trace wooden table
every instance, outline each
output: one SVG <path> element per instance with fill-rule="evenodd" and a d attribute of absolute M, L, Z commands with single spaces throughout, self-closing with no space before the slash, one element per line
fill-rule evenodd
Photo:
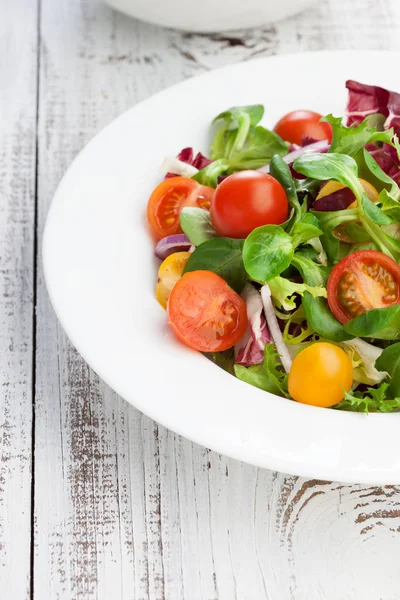
<path fill-rule="evenodd" d="M 0 0 L 0 388 L 0 598 L 6 600 L 321 600 L 398 600 L 400 596 L 400 487 L 376 487 L 309 481 L 248 466 L 200 447 L 154 423 L 112 392 L 85 364 L 63 334 L 50 305 L 41 270 L 41 239 L 47 211 L 59 179 L 75 155 L 101 128 L 133 104 L 174 83 L 220 65 L 283 52 L 346 48 L 400 49 L 400 0 L 319 0 L 311 10 L 286 22 L 252 31 L 210 35 L 196 35 L 160 29 L 119 15 L 94 0 Z M 305 72 L 305 85 L 318 86 L 318 81 Z"/>

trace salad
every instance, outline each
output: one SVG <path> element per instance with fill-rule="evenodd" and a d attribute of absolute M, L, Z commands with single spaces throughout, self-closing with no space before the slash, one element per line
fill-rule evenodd
<path fill-rule="evenodd" d="M 262 105 L 234 107 L 217 115 L 213 122 L 214 139 L 208 157 L 185 147 L 176 157 L 168 157 L 163 164 L 165 178 L 155 189 L 148 200 L 147 215 L 153 234 L 158 240 L 154 253 L 161 261 L 155 295 L 167 312 L 169 325 L 184 344 L 205 354 L 212 361 L 244 382 L 294 401 L 327 408 L 364 412 L 389 412 L 400 408 L 400 115 L 400 93 L 347 80 L 348 102 L 344 119 L 301 109 L 283 116 L 271 131 L 260 125 L 264 110 Z"/>

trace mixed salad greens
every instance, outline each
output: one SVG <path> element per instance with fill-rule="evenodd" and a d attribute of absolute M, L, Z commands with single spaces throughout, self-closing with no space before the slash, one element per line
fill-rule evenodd
<path fill-rule="evenodd" d="M 155 251 L 161 261 L 155 295 L 167 311 L 169 324 L 181 340 L 241 380 L 269 392 L 307 404 L 361 412 L 389 412 L 400 408 L 400 105 L 400 94 L 352 81 L 345 82 L 349 95 L 345 119 L 299 110 L 284 116 L 271 131 L 260 125 L 264 110 L 262 105 L 234 107 L 219 114 L 213 122 L 214 136 L 209 158 L 188 148 L 164 161 L 165 178 L 153 192 L 148 202 L 147 219 L 158 241 Z"/>

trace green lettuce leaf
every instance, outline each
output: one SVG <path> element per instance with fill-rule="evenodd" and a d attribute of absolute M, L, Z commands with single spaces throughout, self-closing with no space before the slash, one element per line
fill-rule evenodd
<path fill-rule="evenodd" d="M 204 356 L 210 360 L 219 367 L 228 372 L 232 375 L 235 375 L 234 368 L 234 359 L 235 361 L 234 353 L 234 349 L 232 348 L 225 351 L 204 353 L 203 352 Z"/>
<path fill-rule="evenodd" d="M 229 162 L 225 159 L 220 159 L 216 160 L 194 175 L 193 175 L 192 179 L 196 180 L 199 184 L 205 185 L 216 188 L 218 184 L 218 180 L 219 176 L 226 174 L 229 168 Z"/>
<path fill-rule="evenodd" d="M 242 254 L 243 240 L 218 237 L 203 242 L 190 256 L 184 268 L 184 273 L 200 270 L 206 270 L 214 272 L 224 279 L 239 295 L 243 289 L 247 279 L 246 273 L 243 263 Z"/>
<path fill-rule="evenodd" d="M 271 393 L 288 397 L 287 376 L 282 367 L 279 357 L 273 344 L 267 344 L 264 353 L 264 359 L 263 363 L 249 367 L 245 367 L 241 365 L 234 365 L 235 374 L 237 378 L 258 388 Z"/>
<path fill-rule="evenodd" d="M 236 150 L 230 152 L 229 161 L 229 165 L 231 170 L 257 169 L 265 165 L 275 155 L 283 155 L 287 154 L 288 148 L 287 144 L 275 133 L 260 126 L 257 127 L 250 131 L 244 144 L 240 151 Z"/>
<path fill-rule="evenodd" d="M 400 336 L 400 304 L 395 304 L 384 308 L 376 308 L 368 310 L 344 324 L 345 331 L 356 337 L 368 337 L 385 340 L 397 340 Z"/>
<path fill-rule="evenodd" d="M 383 350 L 379 358 L 377 359 L 376 366 L 379 370 L 388 372 L 390 377 L 389 384 L 390 384 L 389 391 L 393 396 L 400 396 L 400 342 L 392 344 Z"/>
<path fill-rule="evenodd" d="M 382 131 L 378 131 L 376 127 L 371 126 L 371 121 L 366 118 L 363 122 L 356 126 L 347 127 L 342 124 L 342 118 L 336 117 L 330 114 L 322 118 L 321 121 L 330 123 L 332 127 L 332 143 L 329 152 L 333 152 L 353 156 L 368 143 L 384 142 L 392 145 L 392 140 L 394 132 L 393 129 Z"/>
<path fill-rule="evenodd" d="M 296 283 L 282 277 L 278 276 L 269 281 L 268 284 L 270 288 L 274 304 L 279 308 L 281 307 L 287 311 L 292 310 L 296 308 L 295 299 L 295 294 L 303 295 L 307 290 L 314 298 L 319 297 L 327 298 L 327 293 L 326 289 L 323 285 L 315 286 L 310 286 L 304 283 Z"/>
<path fill-rule="evenodd" d="M 378 202 L 380 205 L 381 211 L 390 218 L 400 222 L 400 202 L 393 197 L 385 188 L 380 193 L 378 198 Z"/>
<path fill-rule="evenodd" d="M 216 237 L 216 233 L 212 225 L 209 211 L 195 207 L 185 207 L 181 210 L 180 217 L 180 224 L 181 228 L 193 245 L 198 246 L 202 243 L 208 240 Z"/>
<path fill-rule="evenodd" d="M 200 173 L 193 177 L 201 183 L 215 187 L 219 175 L 232 173 L 236 171 L 247 169 L 256 169 L 265 165 L 275 155 L 287 155 L 289 145 L 280 138 L 276 133 L 258 125 L 264 114 L 264 107 L 260 105 L 250 105 L 252 106 L 233 107 L 221 113 L 212 122 L 220 126 L 215 135 L 211 150 L 211 157 L 215 161 Z"/>
<path fill-rule="evenodd" d="M 263 105 L 249 105 L 251 106 L 233 107 L 221 113 L 215 117 L 213 123 L 222 123 L 222 128 L 216 133 L 212 147 L 211 157 L 214 159 L 227 158 L 236 151 L 241 151 L 251 128 L 256 126 L 262 118 L 264 113 L 264 109 Z"/>
<path fill-rule="evenodd" d="M 364 192 L 361 184 L 358 179 L 358 169 L 357 164 L 351 156 L 339 153 L 313 153 L 309 152 L 302 155 L 294 161 L 293 167 L 297 172 L 312 178 L 322 181 L 326 181 L 332 179 L 338 181 L 351 189 L 357 198 L 362 197 Z"/>
<path fill-rule="evenodd" d="M 265 283 L 269 281 L 274 277 L 280 275 L 290 264 L 294 253 L 294 249 L 292 239 L 281 227 L 274 225 L 267 225 L 254 229 L 246 239 L 243 248 L 243 259 L 245 268 L 249 276 L 255 281 L 261 283 Z"/>
<path fill-rule="evenodd" d="M 323 232 L 316 224 L 305 221 L 296 222 L 291 230 L 291 234 L 293 238 L 293 245 L 296 249 L 300 244 L 310 243 L 310 240 L 317 238 L 323 234 Z M 311 216 L 315 216 L 309 213 L 307 213 Z M 316 216 L 315 218 L 316 222 L 317 220 Z"/>
<path fill-rule="evenodd" d="M 346 392 L 344 399 L 334 407 L 335 409 L 359 412 L 381 412 L 385 413 L 400 409 L 400 397 L 391 398 L 387 396 L 387 392 L 389 385 L 388 383 L 382 383 L 379 387 L 375 388 L 369 387 L 366 393 L 358 392 Z"/>
<path fill-rule="evenodd" d="M 399 138 L 397 134 L 395 134 L 392 139 L 393 145 L 396 150 L 398 159 L 400 162 L 400 142 Z"/>
<path fill-rule="evenodd" d="M 370 153 L 364 147 L 363 154 L 364 162 L 372 174 L 381 182 L 386 185 L 390 186 L 390 194 L 393 198 L 398 199 L 400 195 L 400 191 L 398 186 L 392 178 L 384 172 Z"/>

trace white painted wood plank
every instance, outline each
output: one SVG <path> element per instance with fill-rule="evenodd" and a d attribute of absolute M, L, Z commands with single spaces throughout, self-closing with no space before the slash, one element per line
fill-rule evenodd
<path fill-rule="evenodd" d="M 395 527 L 400 490 L 344 486 L 304 480 L 255 469 L 201 448 L 143 417 L 100 382 L 71 347 L 54 319 L 39 271 L 37 379 L 35 592 L 37 598 L 120 600 L 351 600 L 395 600 L 400 577 L 394 558 L 399 552 L 400 537 Z M 397 0 L 356 1 L 326 0 L 302 15 L 272 27 L 227 35 L 198 36 L 157 29 L 125 18 L 90 0 L 42 0 L 42 36 L 39 139 L 39 231 L 43 228 L 47 208 L 63 171 L 82 146 L 104 125 L 134 103 L 175 82 L 220 65 L 278 52 L 350 47 L 399 48 L 400 15 Z"/>
<path fill-rule="evenodd" d="M 30 597 L 31 466 L 32 430 L 33 274 L 35 182 L 36 88 L 37 42 L 37 8 L 35 0 L 16 0 L 11 3 L 0 0 L 0 301 L 0 455 L 0 597 L 9 599 L 24 600 Z"/>
<path fill-rule="evenodd" d="M 162 535 L 166 535 L 165 547 L 167 551 L 171 527 L 173 536 L 178 534 L 177 525 L 169 521 L 170 509 L 161 526 L 160 478 L 159 469 L 160 460 L 156 426 L 110 392 L 89 370 L 70 346 L 56 323 L 44 287 L 43 277 L 40 271 L 38 281 L 37 425 L 36 464 L 36 547 L 35 591 L 38 597 L 83 598 L 109 598 L 115 595 L 126 598 L 163 598 L 165 587 L 174 588 L 177 584 L 174 555 L 169 562 L 161 553 Z M 171 34 L 149 27 L 144 32 L 141 26 L 91 2 L 56 2 L 42 1 L 42 35 L 39 136 L 39 190 L 40 204 L 39 225 L 42 232 L 48 205 L 65 168 L 80 148 L 108 121 L 135 102 L 182 77 L 179 54 L 160 68 Z M 169 485 L 164 479 L 163 490 Z"/>

